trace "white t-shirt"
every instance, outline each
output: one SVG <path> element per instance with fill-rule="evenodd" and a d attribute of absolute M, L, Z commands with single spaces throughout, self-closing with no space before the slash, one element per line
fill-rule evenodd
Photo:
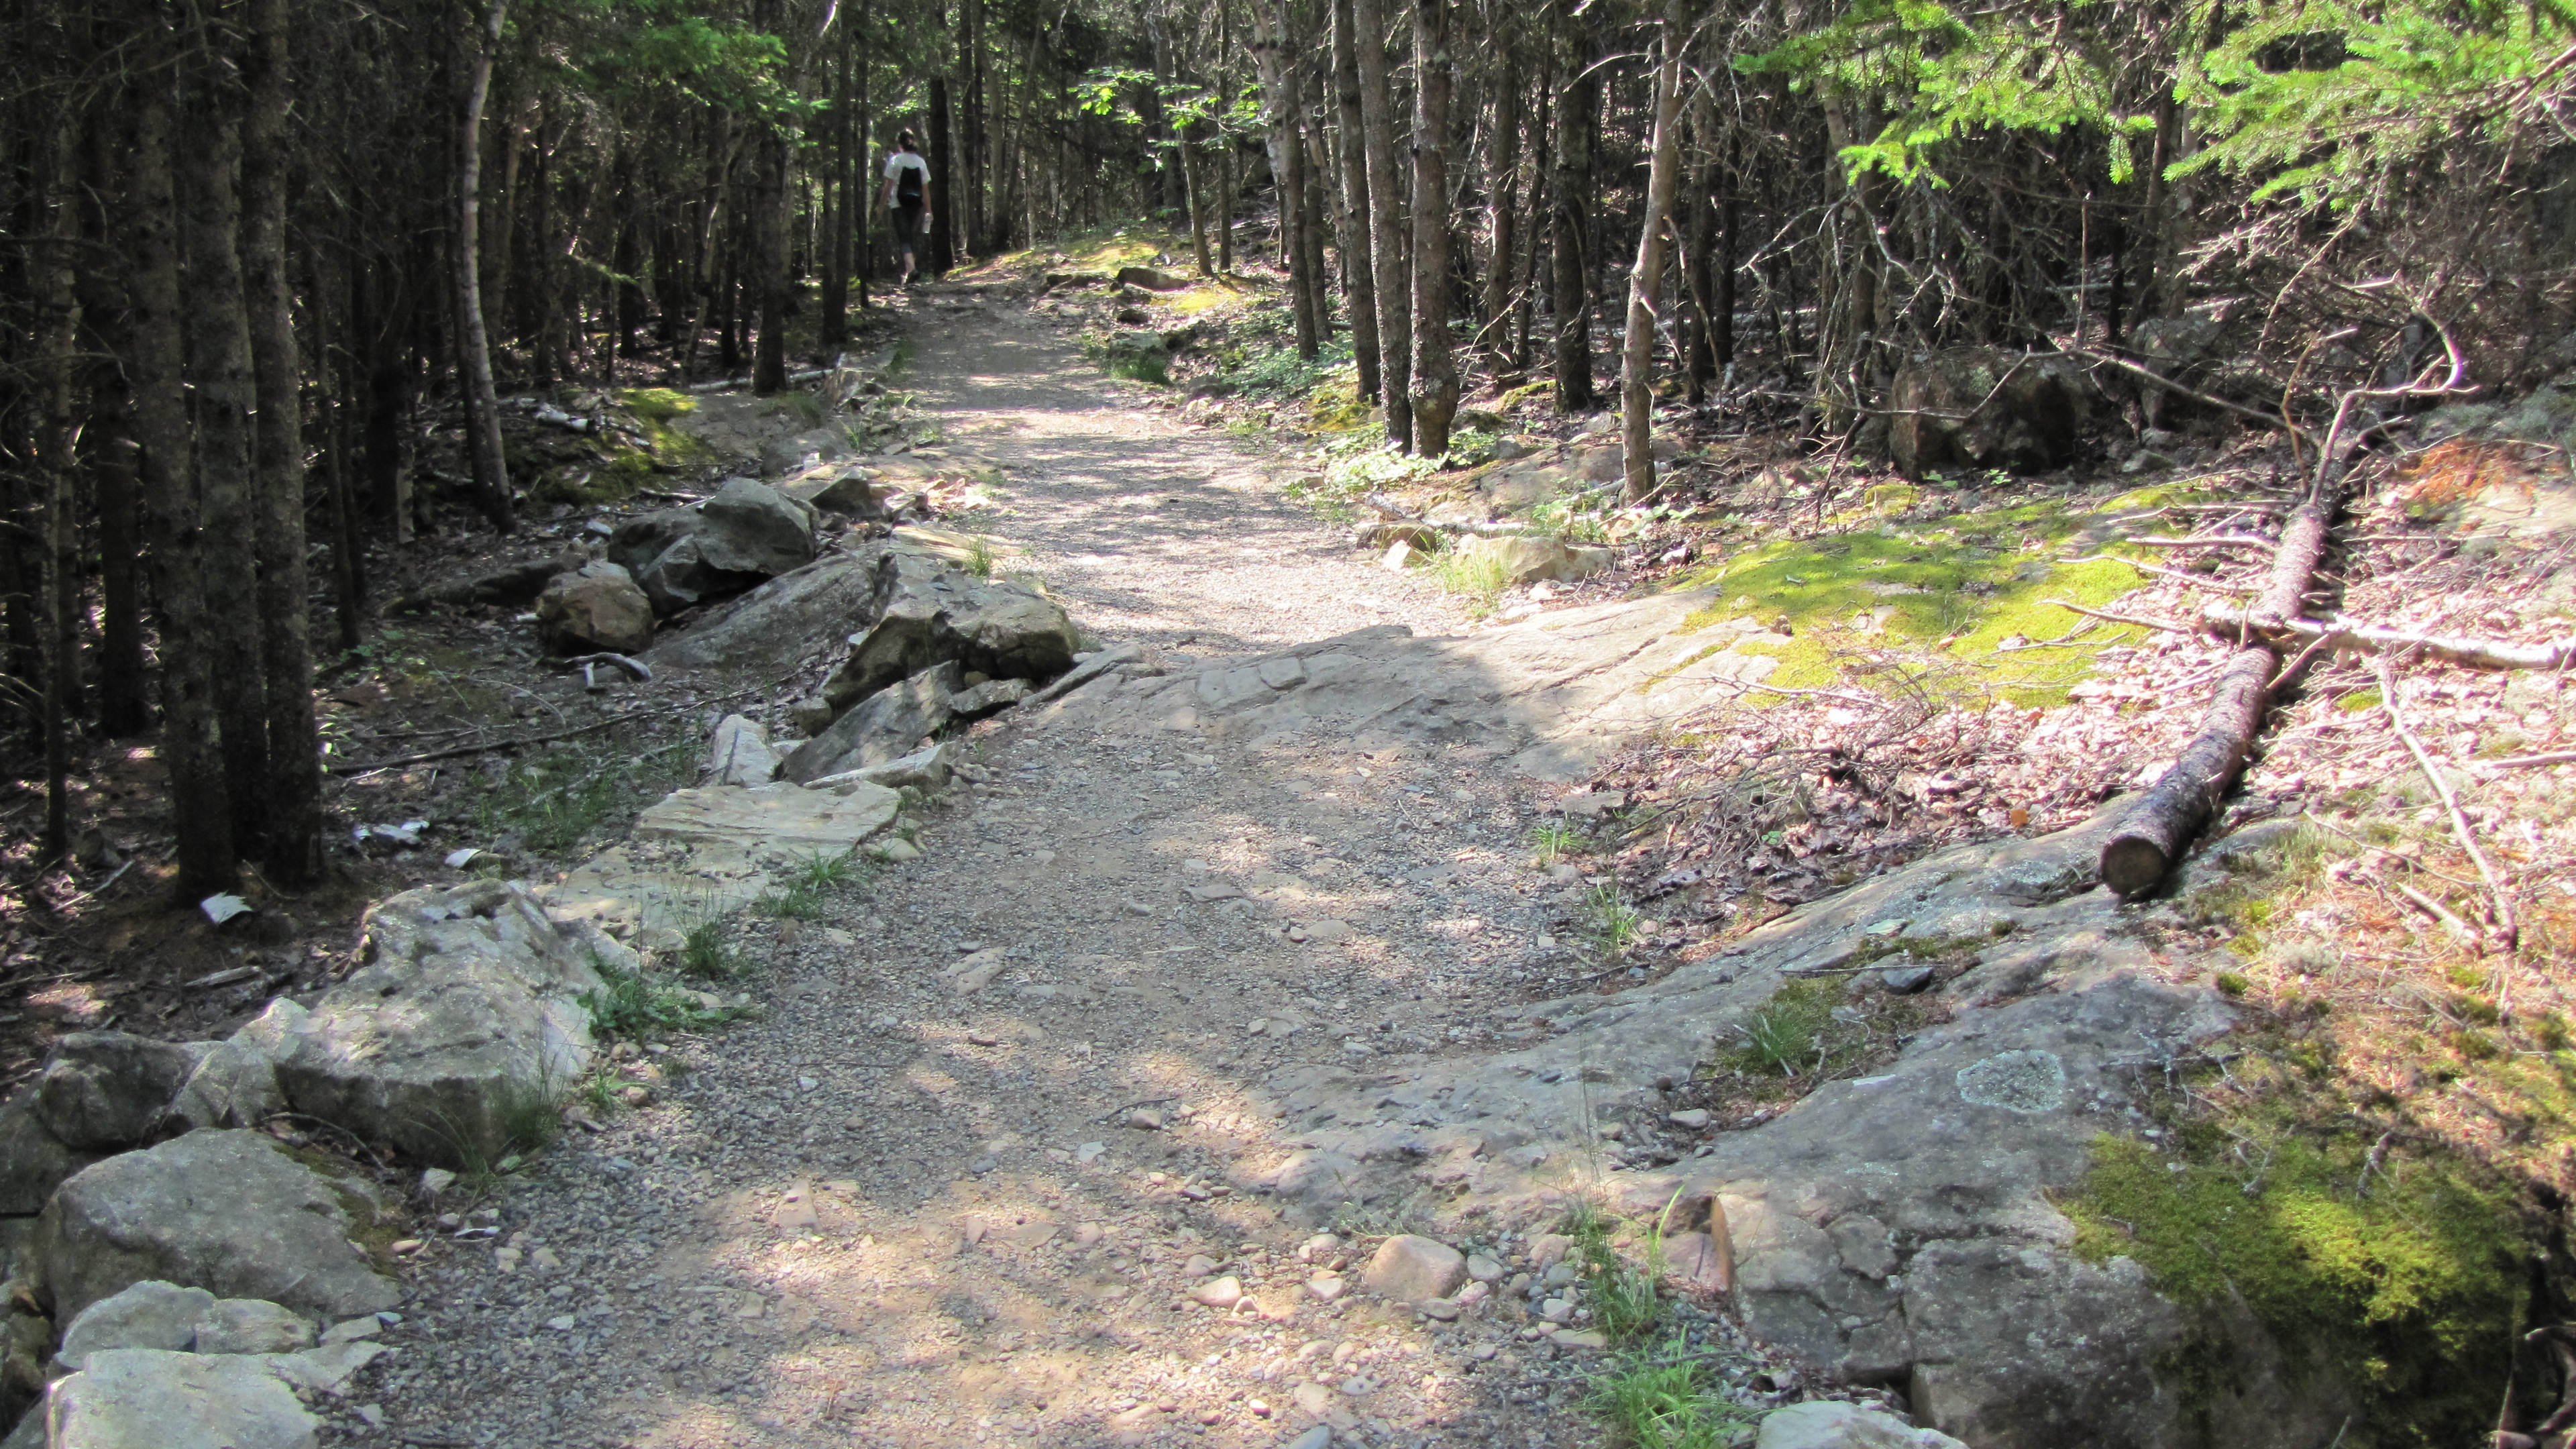
<path fill-rule="evenodd" d="M 908 169 L 917 169 L 921 174 L 922 193 L 926 203 L 928 182 L 930 174 L 926 159 L 918 153 L 897 149 L 888 155 L 884 169 L 885 180 L 896 181 L 897 204 L 901 204 L 900 197 L 902 186 L 898 179 L 901 173 Z"/>

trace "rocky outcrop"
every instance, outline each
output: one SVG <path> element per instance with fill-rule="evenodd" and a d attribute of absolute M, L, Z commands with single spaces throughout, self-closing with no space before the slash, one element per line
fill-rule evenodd
<path fill-rule="evenodd" d="M 997 679 L 1049 680 L 1073 666 L 1080 635 L 1062 608 L 1028 585 L 979 578 L 935 558 L 907 550 L 890 551 L 877 566 L 874 621 L 824 686 L 823 696 L 837 711 L 890 684 L 947 661 Z"/>
<path fill-rule="evenodd" d="M 46 1449 L 313 1449 L 320 1425 L 266 1357 L 212 1355 L 123 1348 L 96 1353 L 87 1367 L 54 1385 L 43 1408 Z"/>
<path fill-rule="evenodd" d="M 74 1150 L 53 1136 L 36 1114 L 36 1087 L 32 1082 L 0 1106 L 0 1216 L 25 1217 L 39 1212 L 59 1184 L 95 1160 L 99 1154 Z"/>
<path fill-rule="evenodd" d="M 774 676 L 820 653 L 845 648 L 849 635 L 872 617 L 880 545 L 858 553 L 835 552 L 769 581 L 714 609 L 681 631 L 664 635 L 645 658 L 655 667 L 758 671 Z"/>
<path fill-rule="evenodd" d="M 482 881 L 406 892 L 380 903 L 367 916 L 359 969 L 326 993 L 288 1036 L 277 1070 L 278 1081 L 297 1110 L 451 1168 L 504 1156 L 520 1130 L 510 1119 L 567 1092 L 587 1068 L 592 1044 L 587 1011 L 576 998 L 602 985 L 595 963 L 607 961 L 632 969 L 633 954 L 586 923 L 551 920 L 537 900 L 515 883 Z"/>
<path fill-rule="evenodd" d="M 546 648 L 561 655 L 594 652 L 639 653 L 652 643 L 653 612 L 650 600 L 628 572 L 617 564 L 602 560 L 589 563 L 576 572 L 554 576 L 536 602 L 537 630 Z"/>
<path fill-rule="evenodd" d="M 1991 348 L 1958 348 L 1920 356 L 1898 374 L 1891 393 L 1889 447 L 1899 470 L 1916 479 L 1944 467 L 2002 468 L 2029 473 L 2069 462 L 2092 413 L 2097 390 L 2081 364 L 2058 354 L 2013 352 Z"/>
<path fill-rule="evenodd" d="M 1845 1402 L 1822 1400 L 1789 1406 L 1772 1412 L 1763 1419 L 1753 1449 L 1968 1449 L 1960 1440 L 1933 1430 L 1915 1427 L 1882 1410 Z"/>
<path fill-rule="evenodd" d="M 199 1054 L 195 1070 L 164 1112 L 164 1125 L 173 1132 L 209 1127 L 252 1127 L 287 1106 L 276 1076 L 276 1063 L 294 1029 L 307 1018 L 307 1009 L 290 999 L 279 998 L 226 1041 L 209 1045 Z"/>
<path fill-rule="evenodd" d="M 1470 537 L 1461 539 L 1453 546 L 1462 558 L 1475 560 L 1497 570 L 1508 585 L 1515 586 L 1539 580 L 1574 581 L 1613 568 L 1618 554 L 1610 548 L 1570 544 L 1560 539 L 1536 536 L 1512 537 Z"/>
<path fill-rule="evenodd" d="M 118 1348 L 211 1354 L 290 1354 L 313 1348 L 317 1336 L 313 1322 L 265 1299 L 221 1299 L 204 1289 L 151 1280 L 132 1285 L 88 1307 L 65 1329 L 57 1358 L 64 1367 L 81 1369 L 93 1354 Z"/>
<path fill-rule="evenodd" d="M 59 1322 L 75 1322 L 86 1308 L 137 1283 L 154 1280 L 202 1288 L 220 1297 L 264 1299 L 308 1314 L 345 1316 L 394 1306 L 400 1295 L 349 1240 L 369 1226 L 373 1206 L 356 1183 L 327 1177 L 299 1163 L 271 1138 L 243 1129 L 194 1132 L 155 1147 L 111 1157 L 85 1169 L 61 1185 L 40 1218 L 30 1258 L 37 1287 Z"/>
<path fill-rule="evenodd" d="M 960 667 L 953 661 L 936 664 L 888 688 L 878 690 L 839 716 L 830 727 L 789 754 L 782 769 L 786 778 L 802 783 L 894 761 L 907 755 L 952 719 L 952 699 L 963 689 Z"/>
<path fill-rule="evenodd" d="M 656 613 L 665 615 L 743 590 L 811 563 L 818 550 L 814 510 L 754 480 L 729 478 L 714 496 L 685 508 L 663 510 L 626 521 L 610 536 L 608 560 L 627 570 L 649 599 Z"/>

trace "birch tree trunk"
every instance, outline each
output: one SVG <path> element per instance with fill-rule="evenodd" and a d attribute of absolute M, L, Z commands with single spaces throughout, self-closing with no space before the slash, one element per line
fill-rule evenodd
<path fill-rule="evenodd" d="M 493 65 L 493 50 L 501 39 L 507 0 L 488 0 L 479 17 L 459 34 L 457 48 L 463 91 L 457 117 L 455 155 L 457 185 L 451 257 L 454 308 L 461 334 L 455 349 L 463 369 L 468 444 L 476 461 L 477 507 L 498 532 L 510 533 L 515 523 L 481 292 L 479 258 L 480 127 Z"/>

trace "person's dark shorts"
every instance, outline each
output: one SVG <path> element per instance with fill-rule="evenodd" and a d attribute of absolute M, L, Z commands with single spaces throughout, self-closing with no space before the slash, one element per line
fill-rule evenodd
<path fill-rule="evenodd" d="M 892 220 L 896 244 L 901 253 L 908 257 L 914 253 L 921 235 L 924 209 L 919 204 L 897 205 L 892 214 Z"/>

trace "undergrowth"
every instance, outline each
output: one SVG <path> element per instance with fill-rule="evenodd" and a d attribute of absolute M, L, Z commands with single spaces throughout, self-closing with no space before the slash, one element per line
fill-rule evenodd
<path fill-rule="evenodd" d="M 688 742 L 638 750 L 633 742 L 610 741 L 594 745 L 580 742 L 561 744 L 535 757 L 513 760 L 473 799 L 477 829 L 488 839 L 518 838 L 529 850 L 548 854 L 566 851 L 614 819 L 684 783 L 694 764 L 695 746 Z"/>
<path fill-rule="evenodd" d="M 655 979 L 646 973 L 595 959 L 593 963 L 603 983 L 600 989 L 582 994 L 578 1000 L 588 1013 L 594 1036 L 604 1040 L 647 1041 L 682 1031 L 699 1030 L 733 1020 L 744 1013 L 734 1008 L 708 1008 L 693 991 Z"/>
<path fill-rule="evenodd" d="M 863 864 L 853 855 L 827 856 L 817 853 L 800 862 L 784 886 L 755 900 L 753 910 L 766 915 L 804 920 L 819 920 L 825 917 L 824 895 L 829 891 L 861 880 L 865 874 Z"/>
<path fill-rule="evenodd" d="M 1506 558 L 1496 552 L 1468 547 L 1452 547 L 1422 555 L 1422 569 L 1440 589 L 1461 599 L 1471 617 L 1483 617 L 1493 612 L 1510 580 Z"/>

